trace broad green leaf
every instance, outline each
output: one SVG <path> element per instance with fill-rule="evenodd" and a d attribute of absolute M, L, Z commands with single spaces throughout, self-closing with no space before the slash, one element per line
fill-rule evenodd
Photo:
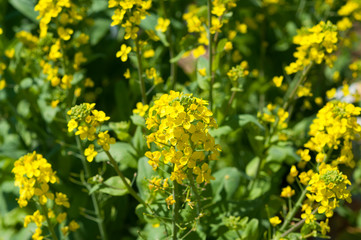
<path fill-rule="evenodd" d="M 245 239 L 258 239 L 259 231 L 258 227 L 259 223 L 258 219 L 252 219 L 252 220 L 248 222 L 245 229 L 242 233 L 242 237 Z"/>
<path fill-rule="evenodd" d="M 35 22 L 38 15 L 38 12 L 35 12 L 34 9 L 35 5 L 37 1 L 33 0 L 9 0 L 9 3 L 16 9 L 30 19 Z"/>
<path fill-rule="evenodd" d="M 111 145 L 109 151 L 110 153 L 113 157 L 120 165 L 121 169 L 124 169 L 128 167 L 135 168 L 137 167 L 137 160 L 136 162 L 137 153 L 136 151 L 131 144 L 122 142 L 115 142 L 117 143 Z M 108 161 L 109 161 L 109 159 L 105 152 L 100 152 L 96 157 L 95 159 L 97 162 Z"/>
<path fill-rule="evenodd" d="M 122 180 L 119 176 L 114 176 L 104 181 L 104 185 L 101 187 L 99 191 L 113 196 L 119 196 L 126 195 L 128 192 L 126 186 Z M 130 180 L 126 178 L 126 180 L 130 186 L 131 183 Z"/>
<path fill-rule="evenodd" d="M 139 159 L 138 164 L 138 169 L 136 183 L 138 189 L 140 194 L 143 199 L 147 199 L 149 195 L 149 191 L 148 184 L 149 184 L 148 179 L 151 179 L 153 175 L 155 175 L 156 174 L 152 168 L 148 163 L 148 159 L 147 157 L 143 157 Z"/>

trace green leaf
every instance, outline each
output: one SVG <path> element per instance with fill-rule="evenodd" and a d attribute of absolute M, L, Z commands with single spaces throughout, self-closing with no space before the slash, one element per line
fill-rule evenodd
<path fill-rule="evenodd" d="M 241 128 L 246 132 L 248 139 L 252 147 L 253 151 L 255 155 L 258 155 L 263 152 L 264 144 L 264 137 L 263 139 L 264 133 L 264 127 L 260 124 L 258 120 L 255 116 L 247 114 L 243 114 L 238 116 L 238 123 Z"/>
<path fill-rule="evenodd" d="M 257 239 L 258 237 L 259 231 L 258 227 L 259 223 L 258 219 L 252 219 L 252 220 L 248 222 L 245 229 L 242 234 L 242 237 L 245 239 Z"/>
<path fill-rule="evenodd" d="M 208 90 L 209 88 L 208 74 L 205 76 L 203 76 L 197 71 L 197 82 L 199 86 L 202 90 Z M 207 58 L 206 60 L 204 57 L 199 57 L 197 63 L 197 70 L 203 69 L 206 69 L 207 74 L 209 71 L 208 64 Z"/>
<path fill-rule="evenodd" d="M 117 143 L 111 145 L 109 151 L 110 153 L 117 162 L 121 164 L 121 170 L 122 170 L 128 167 L 135 168 L 137 167 L 137 162 L 136 157 L 137 159 L 137 153 L 136 151 L 131 144 L 122 142 L 115 142 Z M 101 152 L 95 158 L 96 162 L 109 161 L 109 159 L 105 152 Z"/>
<path fill-rule="evenodd" d="M 39 13 L 34 11 L 35 3 L 37 1 L 31 0 L 9 0 L 9 3 L 16 9 L 30 19 L 35 22 L 37 21 L 36 19 L 38 15 L 38 14 Z"/>
<path fill-rule="evenodd" d="M 92 45 L 96 45 L 107 33 L 109 29 L 111 22 L 112 21 L 108 19 L 104 19 L 98 18 L 100 19 L 95 19 L 94 22 L 93 26 L 91 27 L 90 34 L 90 44 Z"/>
<path fill-rule="evenodd" d="M 128 192 L 126 186 L 122 180 L 119 176 L 115 176 L 108 179 L 104 182 L 104 186 L 106 186 L 107 187 L 103 187 L 98 191 L 114 196 L 119 196 L 126 195 Z M 130 186 L 131 183 L 130 180 L 126 178 L 126 180 Z"/>
<path fill-rule="evenodd" d="M 145 122 L 144 118 L 136 114 L 134 114 L 131 116 L 130 117 L 133 123 L 134 124 L 138 126 L 146 127 L 145 126 Z"/>
<path fill-rule="evenodd" d="M 268 151 L 267 152 L 267 157 L 265 163 L 264 169 L 266 170 L 268 169 L 272 171 L 273 172 L 277 172 L 281 167 L 283 163 L 284 162 L 290 165 L 295 163 L 295 162 L 299 161 L 300 157 L 295 153 L 294 149 L 290 146 L 282 146 L 272 145 Z"/>
<path fill-rule="evenodd" d="M 242 173 L 236 168 L 232 167 L 229 167 L 222 169 L 213 174 L 215 178 L 215 180 L 211 181 L 212 191 L 214 196 L 215 196 L 213 200 L 215 202 L 221 199 L 220 193 L 224 188 L 226 195 L 226 199 L 231 199 L 234 194 L 238 188 L 242 177 L 243 177 Z"/>
<path fill-rule="evenodd" d="M 184 50 L 181 51 L 174 57 L 170 59 L 170 63 L 174 63 L 179 61 L 182 57 L 186 51 Z"/>
<path fill-rule="evenodd" d="M 137 187 L 139 190 L 140 195 L 143 199 L 147 199 L 150 194 L 149 191 L 148 184 L 149 184 L 147 179 L 151 179 L 152 177 L 155 173 L 152 168 L 148 163 L 148 159 L 147 157 L 143 157 L 139 159 L 138 164 L 138 169 L 136 183 Z"/>
<path fill-rule="evenodd" d="M 132 143 L 138 154 L 138 156 L 143 156 L 146 150 L 146 140 L 143 133 L 143 127 L 139 126 L 137 126 L 135 133 L 132 139 Z"/>

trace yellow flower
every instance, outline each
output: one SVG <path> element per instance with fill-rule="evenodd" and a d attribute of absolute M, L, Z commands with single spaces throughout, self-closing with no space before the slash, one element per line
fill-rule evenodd
<path fill-rule="evenodd" d="M 200 75 L 204 77 L 205 75 L 206 77 L 206 68 L 201 68 L 203 69 L 199 69 L 198 71 Z"/>
<path fill-rule="evenodd" d="M 71 132 L 78 127 L 78 123 L 75 119 L 71 119 L 68 123 L 67 125 L 68 127 L 68 132 Z"/>
<path fill-rule="evenodd" d="M 51 102 L 51 106 L 52 108 L 56 108 L 59 103 L 59 100 L 54 100 Z"/>
<path fill-rule="evenodd" d="M 233 47 L 232 42 L 228 41 L 228 43 L 227 41 L 224 47 L 224 50 L 227 51 L 229 51 L 233 49 Z"/>
<path fill-rule="evenodd" d="M 126 71 L 123 76 L 127 79 L 131 79 L 129 78 L 131 77 L 129 68 L 127 68 Z"/>
<path fill-rule="evenodd" d="M 110 134 L 109 136 L 108 131 L 104 131 L 106 132 L 101 132 L 98 134 L 98 138 L 97 143 L 101 146 L 103 147 L 104 151 L 109 151 L 110 147 L 110 144 L 114 144 L 116 142 L 114 138 L 110 137 Z"/>
<path fill-rule="evenodd" d="M 90 144 L 88 148 L 85 149 L 84 154 L 87 158 L 87 161 L 92 162 L 95 156 L 98 154 L 97 151 L 94 150 L 94 144 Z"/>
<path fill-rule="evenodd" d="M 118 58 L 121 58 L 121 61 L 126 62 L 128 58 L 128 54 L 129 54 L 132 48 L 130 46 L 126 46 L 126 44 L 122 44 L 121 48 L 120 49 L 116 54 L 117 59 Z"/>
<path fill-rule="evenodd" d="M 286 186 L 288 187 L 283 188 L 280 196 L 285 198 L 289 198 L 293 196 L 295 194 L 295 190 L 293 190 L 290 186 Z"/>
<path fill-rule="evenodd" d="M 80 138 L 83 140 L 85 140 L 87 137 L 89 141 L 93 141 L 96 137 L 95 138 L 96 128 L 92 126 L 91 127 L 85 126 L 79 126 L 78 131 L 74 134 L 76 135 L 80 135 Z"/>
<path fill-rule="evenodd" d="M 198 46 L 197 48 L 192 51 L 194 58 L 196 58 L 196 59 L 205 54 L 206 52 L 206 51 L 203 45 Z"/>
<path fill-rule="evenodd" d="M 79 70 L 80 68 L 80 66 L 81 64 L 86 62 L 87 60 L 87 58 L 85 58 L 82 52 L 77 52 L 74 57 L 74 62 L 73 66 L 75 70 Z"/>
<path fill-rule="evenodd" d="M 168 19 L 164 19 L 160 17 L 159 19 L 158 17 L 157 27 L 156 25 L 156 30 L 163 32 L 166 32 L 168 27 L 170 24 L 170 20 Z"/>
<path fill-rule="evenodd" d="M 278 216 L 275 216 L 271 218 L 270 217 L 269 221 L 273 227 L 277 226 L 278 225 L 282 222 L 279 218 Z"/>
<path fill-rule="evenodd" d="M 148 49 L 150 50 L 146 50 L 143 54 L 144 58 L 149 58 L 153 57 L 155 53 L 153 49 Z"/>
<path fill-rule="evenodd" d="M 73 232 L 80 228 L 79 224 L 75 221 L 73 219 L 69 224 L 69 230 Z"/>
<path fill-rule="evenodd" d="M 247 33 L 247 25 L 245 24 L 238 24 L 237 26 L 237 30 L 241 33 L 243 34 Z"/>
<path fill-rule="evenodd" d="M 171 195 L 167 198 L 166 199 L 166 203 L 168 207 L 169 210 L 169 206 L 175 204 L 173 203 L 177 203 L 176 202 L 173 197 L 173 195 Z"/>
<path fill-rule="evenodd" d="M 144 116 L 149 108 L 149 105 L 143 105 L 142 102 L 138 102 L 136 105 L 136 109 L 133 109 L 133 113 L 136 114 L 137 114 L 142 117 L 144 117 Z"/>
<path fill-rule="evenodd" d="M 59 27 L 57 30 L 59 36 L 62 40 L 66 41 L 70 39 L 72 34 L 73 34 L 74 31 L 73 30 L 69 28 Z"/>
<path fill-rule="evenodd" d="M 67 195 L 59 192 L 56 192 L 56 194 L 55 203 L 60 206 L 62 205 L 67 208 L 71 207 L 70 206 Z"/>
<path fill-rule="evenodd" d="M 272 80 L 273 82 L 276 86 L 277 87 L 281 87 L 282 83 L 282 82 L 284 78 L 283 76 L 275 76 L 275 78 L 274 76 Z"/>
<path fill-rule="evenodd" d="M 15 49 L 13 48 L 5 50 L 5 56 L 9 58 L 10 59 L 12 59 L 14 57 L 15 53 Z"/>
<path fill-rule="evenodd" d="M 3 29 L 1 27 L 0 29 L 0 35 L 4 34 L 3 33 Z"/>
<path fill-rule="evenodd" d="M 65 212 L 63 213 L 59 213 L 56 219 L 56 220 L 59 224 L 63 222 L 66 218 L 67 217 L 67 213 Z"/>
<path fill-rule="evenodd" d="M 6 86 L 6 81 L 3 79 L 1 79 L 0 82 L 0 90 L 3 90 Z"/>

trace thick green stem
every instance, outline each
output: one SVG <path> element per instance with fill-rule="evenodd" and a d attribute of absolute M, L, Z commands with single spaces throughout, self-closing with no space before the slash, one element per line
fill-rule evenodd
<path fill-rule="evenodd" d="M 173 240 L 177 240 L 178 239 L 177 235 L 178 231 L 178 226 L 177 226 L 179 215 L 179 187 L 180 187 L 178 183 L 175 181 L 174 180 L 173 196 L 173 200 L 174 198 L 175 202 L 173 206 L 172 226 L 172 238 Z"/>
<path fill-rule="evenodd" d="M 304 200 L 306 196 L 307 191 L 307 187 L 306 187 L 301 194 L 298 200 L 294 206 L 294 208 L 288 213 L 284 222 L 280 229 L 280 231 L 284 231 L 288 226 L 299 209 L 302 205 L 302 203 Z"/>
<path fill-rule="evenodd" d="M 190 169 L 187 174 L 188 175 L 188 179 L 189 179 L 192 190 L 195 195 L 197 202 L 196 208 L 197 212 L 197 215 L 201 214 L 200 213 L 200 203 L 201 201 L 200 196 L 197 189 L 195 185 L 194 178 L 192 173 Z"/>
<path fill-rule="evenodd" d="M 46 219 L 48 225 L 48 229 L 53 239 L 54 240 L 58 240 L 57 236 L 54 230 L 54 227 L 51 221 L 48 216 L 48 211 L 46 206 L 40 204 L 42 211 L 43 212 Z"/>
<path fill-rule="evenodd" d="M 212 16 L 211 12 L 212 8 L 212 1 L 210 0 L 206 1 L 209 3 L 207 4 L 208 10 L 208 41 L 209 39 L 208 52 L 209 57 L 208 66 L 209 70 L 208 74 L 208 78 L 210 82 L 209 91 L 209 102 L 210 110 L 212 110 L 213 104 L 213 91 L 214 79 L 212 66 L 213 64 L 213 46 L 212 42 L 213 42 L 211 31 L 212 23 Z"/>
<path fill-rule="evenodd" d="M 99 201 L 98 200 L 95 192 L 89 195 L 91 195 L 91 196 L 93 207 L 98 220 L 97 221 L 98 226 L 99 230 L 102 240 L 106 240 L 108 239 L 104 222 L 104 219 L 101 213 Z M 83 154 L 83 149 L 80 141 L 79 136 L 76 136 L 76 140 L 77 146 L 79 150 L 81 153 L 81 160 L 84 170 L 86 179 L 87 177 L 87 180 L 90 176 L 90 169 L 88 164 Z M 87 189 L 90 190 L 90 187 L 86 185 Z"/>
<path fill-rule="evenodd" d="M 140 87 L 140 89 L 142 97 L 142 102 L 143 104 L 147 104 L 146 92 L 145 87 L 145 83 L 142 74 L 143 73 L 142 66 L 141 56 L 140 51 L 140 47 L 138 37 L 135 41 L 136 47 L 136 53 L 138 65 L 138 75 Z"/>

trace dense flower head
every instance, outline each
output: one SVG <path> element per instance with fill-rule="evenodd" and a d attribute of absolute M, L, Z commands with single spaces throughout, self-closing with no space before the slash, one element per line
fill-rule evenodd
<path fill-rule="evenodd" d="M 318 203 L 318 213 L 323 214 L 328 218 L 333 216 L 333 211 L 339 204 L 339 200 L 345 200 L 350 203 L 351 201 L 351 194 L 347 187 L 352 184 L 348 179 L 346 175 L 342 174 L 338 168 L 325 163 L 321 163 L 318 173 L 313 173 L 311 177 L 308 178 L 308 185 L 307 189 L 309 193 L 306 195 L 310 203 Z"/>
<path fill-rule="evenodd" d="M 240 64 L 235 67 L 232 67 L 232 69 L 228 71 L 227 75 L 232 81 L 236 81 L 240 78 L 243 78 L 249 75 L 248 64 L 248 62 L 246 61 L 242 61 Z"/>
<path fill-rule="evenodd" d="M 70 109 L 67 113 L 70 117 L 70 119 L 68 122 L 68 132 L 72 132 L 76 129 L 75 135 L 79 135 L 81 140 L 87 140 L 92 141 L 97 140 L 97 144 L 102 147 L 104 151 L 109 151 L 110 145 L 115 143 L 115 138 L 111 137 L 107 131 L 101 131 L 96 128 L 100 127 L 106 120 L 107 122 L 110 118 L 103 111 L 99 111 L 94 108 L 96 103 L 82 103 L 84 104 L 77 105 Z M 95 149 L 94 144 L 91 144 L 85 149 L 84 154 L 88 161 L 92 162 L 94 158 L 98 153 Z"/>
<path fill-rule="evenodd" d="M 298 33 L 293 39 L 293 43 L 298 46 L 294 55 L 296 61 L 292 63 L 284 69 L 288 74 L 292 74 L 302 70 L 307 66 L 312 63 L 321 64 L 324 60 L 328 66 L 332 67 L 335 57 L 332 55 L 337 49 L 338 36 L 337 27 L 330 22 L 326 23 L 322 21 L 316 25 L 311 28 L 302 28 Z"/>
<path fill-rule="evenodd" d="M 341 152 L 340 157 L 333 161 L 333 164 L 345 164 L 351 167 L 355 165 L 352 152 L 352 141 L 361 133 L 361 127 L 357 122 L 356 116 L 360 115 L 361 111 L 361 108 L 348 103 L 333 101 L 334 102 L 329 102 L 319 111 L 310 128 L 309 134 L 311 138 L 305 145 L 305 147 L 316 152 L 317 152 L 316 161 L 319 162 L 323 162 L 327 152 L 330 148 L 336 150 L 341 148 Z"/>
<path fill-rule="evenodd" d="M 57 220 L 54 213 L 53 209 L 49 208 L 47 208 L 47 204 L 48 200 L 54 201 L 55 205 L 69 208 L 70 204 L 67 195 L 60 192 L 52 193 L 50 189 L 50 184 L 58 183 L 59 181 L 55 171 L 53 171 L 50 163 L 40 154 L 38 154 L 34 151 L 33 153 L 29 153 L 21 157 L 14 163 L 14 167 L 12 171 L 15 175 L 15 180 L 14 184 L 20 188 L 20 195 L 17 201 L 20 207 L 24 207 L 28 205 L 29 201 L 32 200 L 44 206 L 41 210 L 37 210 L 31 215 L 25 216 L 24 223 L 24 227 L 26 227 L 32 222 L 36 224 L 37 228 L 32 237 L 34 239 L 43 239 L 42 230 L 43 223 L 48 217 L 51 222 L 52 219 Z M 66 218 L 66 213 L 58 213 L 63 222 Z M 59 210 L 59 206 L 54 209 Z"/>
<path fill-rule="evenodd" d="M 187 178 L 187 174 L 192 172 L 197 176 L 196 181 L 199 183 L 208 182 L 212 179 L 211 170 L 204 159 L 215 160 L 219 154 L 220 146 L 216 144 L 214 138 L 209 134 L 208 129 L 217 126 L 212 113 L 206 106 L 207 102 L 201 99 L 194 97 L 190 94 L 185 94 L 177 92 L 171 91 L 170 94 L 164 94 L 158 100 L 154 101 L 154 105 L 149 109 L 148 116 L 146 120 L 146 127 L 153 132 L 147 136 L 147 143 L 149 148 L 152 142 L 162 151 L 147 152 L 146 155 L 149 159 L 149 163 L 155 171 L 161 164 L 173 163 L 173 168 L 170 179 L 181 183 Z"/>
<path fill-rule="evenodd" d="M 47 199 L 53 199 L 55 195 L 48 193 L 49 187 L 48 183 L 54 183 L 59 181 L 56 175 L 56 172 L 53 171 L 50 163 L 40 154 L 38 154 L 34 151 L 33 153 L 30 153 L 20 158 L 14 163 L 14 167 L 12 171 L 15 175 L 15 182 L 14 184 L 20 188 L 20 196 L 18 199 L 18 203 L 21 208 L 27 206 L 29 200 L 35 196 L 33 195 L 38 196 L 41 204 L 45 204 L 47 201 Z"/>

